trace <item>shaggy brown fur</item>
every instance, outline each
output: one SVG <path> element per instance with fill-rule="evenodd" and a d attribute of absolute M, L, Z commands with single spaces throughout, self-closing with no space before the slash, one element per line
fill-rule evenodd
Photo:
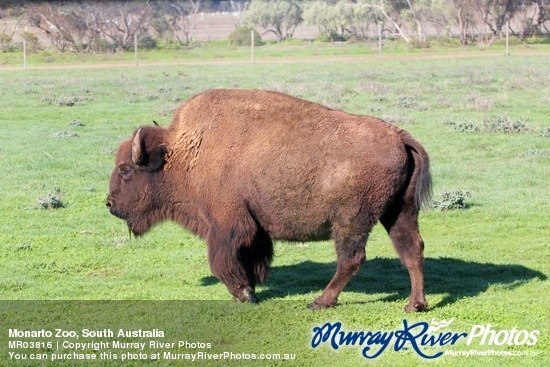
<path fill-rule="evenodd" d="M 194 97 L 179 107 L 167 130 L 157 126 L 141 127 L 132 139 L 122 143 L 118 151 L 107 204 L 113 214 L 125 220 L 134 234 L 141 235 L 158 221 L 173 220 L 206 239 L 211 270 L 237 299 L 255 302 L 254 287 L 265 281 L 273 256 L 272 239 L 304 241 L 333 238 L 339 263 L 336 274 L 324 291 L 309 307 L 322 308 L 336 305 L 339 294 L 365 260 L 365 246 L 370 230 L 379 219 L 385 227 L 411 277 L 412 293 L 407 312 L 427 308 L 423 283 L 423 242 L 418 231 L 418 213 L 420 205 L 429 198 L 431 186 L 428 156 L 424 148 L 405 131 L 373 117 L 353 115 L 279 93 L 259 90 L 212 90 Z"/>

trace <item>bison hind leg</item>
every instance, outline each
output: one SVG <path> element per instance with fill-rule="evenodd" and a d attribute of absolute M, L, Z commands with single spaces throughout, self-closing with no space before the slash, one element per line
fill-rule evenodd
<path fill-rule="evenodd" d="M 423 268 L 424 260 L 423 252 L 424 248 L 424 242 L 419 232 L 418 221 L 418 207 L 412 201 L 406 202 L 398 201 L 379 219 L 386 229 L 400 258 L 402 263 L 407 269 L 409 273 L 411 282 L 411 297 L 409 302 L 405 308 L 406 312 L 414 312 L 426 310 L 428 307 L 425 297 Z"/>
<path fill-rule="evenodd" d="M 308 305 L 308 309 L 315 310 L 337 306 L 338 296 L 351 279 L 360 269 L 365 260 L 365 248 L 368 234 L 361 234 L 350 236 L 340 236 L 336 234 L 335 241 L 338 260 L 336 273 L 321 295 L 314 300 L 314 302 Z"/>

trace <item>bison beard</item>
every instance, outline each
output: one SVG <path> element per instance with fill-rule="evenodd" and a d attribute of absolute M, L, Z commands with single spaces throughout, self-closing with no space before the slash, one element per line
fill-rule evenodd
<path fill-rule="evenodd" d="M 213 90 L 198 95 L 179 106 L 168 129 L 156 125 L 139 128 L 131 139 L 122 143 L 117 153 L 107 204 L 112 214 L 126 221 L 133 234 L 143 235 L 153 224 L 172 219 L 206 240 L 211 270 L 237 299 L 256 303 L 255 286 L 265 281 L 273 256 L 273 239 L 302 241 L 334 239 L 338 263 L 336 273 L 321 295 L 307 307 L 317 309 L 335 306 L 340 293 L 365 260 L 365 245 L 372 227 L 379 220 L 385 227 L 404 266 L 408 269 L 411 281 L 411 298 L 404 310 L 415 311 L 426 309 L 423 279 L 423 242 L 418 229 L 418 213 L 421 205 L 430 198 L 431 180 L 428 155 L 422 146 L 405 131 L 373 117 L 352 115 L 276 92 L 253 90 Z"/>

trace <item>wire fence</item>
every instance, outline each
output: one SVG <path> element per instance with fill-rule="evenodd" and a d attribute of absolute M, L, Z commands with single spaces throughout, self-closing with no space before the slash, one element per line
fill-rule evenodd
<path fill-rule="evenodd" d="M 470 35 L 471 41 L 469 46 L 461 46 L 457 37 L 445 36 L 432 36 L 422 42 L 414 42 L 406 43 L 384 32 L 380 26 L 378 30 L 366 39 L 359 42 L 296 40 L 280 43 L 269 41 L 265 42 L 257 31 L 249 28 L 240 28 L 230 33 L 226 40 L 205 40 L 191 39 L 190 43 L 172 42 L 159 45 L 159 41 L 147 34 L 143 35 L 134 34 L 133 42 L 124 44 L 104 41 L 98 42 L 93 49 L 88 45 L 83 45 L 80 49 L 64 52 L 70 54 L 77 55 L 81 63 L 110 64 L 118 62 L 127 65 L 144 65 L 151 62 L 148 57 L 141 58 L 151 52 L 166 53 L 166 62 L 191 62 L 212 61 L 212 56 L 205 52 L 204 57 L 200 57 L 200 49 L 217 50 L 227 61 L 248 62 L 268 61 L 270 56 L 263 50 L 277 48 L 281 51 L 276 60 L 303 58 L 307 58 L 307 48 L 316 49 L 311 54 L 317 54 L 319 58 L 350 57 L 366 57 L 382 59 L 396 54 L 395 50 L 399 48 L 408 50 L 416 55 L 427 54 L 476 54 L 480 51 L 510 55 L 514 53 L 524 53 L 530 50 L 546 50 L 546 45 L 550 45 L 550 33 L 536 32 L 529 37 L 523 39 L 508 32 L 508 26 L 499 40 L 491 46 L 487 45 L 488 34 Z M 9 40 L 0 36 L 0 68 L 13 67 L 27 68 L 38 65 L 57 65 L 63 53 L 46 44 L 48 39 L 39 38 L 36 34 L 25 30 Z M 185 59 L 185 51 L 195 50 L 192 59 Z"/>

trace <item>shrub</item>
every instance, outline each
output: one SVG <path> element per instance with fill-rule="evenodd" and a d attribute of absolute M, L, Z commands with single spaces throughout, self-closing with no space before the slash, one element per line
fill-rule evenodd
<path fill-rule="evenodd" d="M 456 121 L 451 118 L 447 118 L 442 124 L 451 126 L 455 131 L 466 132 L 487 132 L 510 133 L 521 133 L 528 130 L 528 126 L 523 119 L 513 119 L 506 115 L 501 115 L 496 117 L 485 119 L 482 124 L 474 121 L 464 120 L 460 121 Z M 542 131 L 538 134 L 544 136 Z"/>
<path fill-rule="evenodd" d="M 26 240 L 26 241 L 22 243 L 17 246 L 17 250 L 31 250 L 31 242 L 30 240 Z"/>
<path fill-rule="evenodd" d="M 408 96 L 402 96 L 404 97 L 400 97 L 397 103 L 398 106 L 404 108 L 414 108 L 418 107 L 418 102 L 416 99 L 416 98 Z"/>
<path fill-rule="evenodd" d="M 539 136 L 546 137 L 550 137 L 550 127 L 544 127 L 546 128 L 542 128 L 539 132 Z"/>
<path fill-rule="evenodd" d="M 511 35 L 508 39 L 508 43 L 510 46 L 514 46 L 521 45 L 522 41 L 520 38 L 512 36 Z M 506 37 L 501 37 L 499 40 L 495 41 L 494 45 L 499 45 L 504 46 L 506 43 Z"/>
<path fill-rule="evenodd" d="M 549 44 L 550 42 L 550 37 L 546 36 L 539 36 L 535 35 L 531 37 L 525 39 L 525 43 L 528 44 Z"/>
<path fill-rule="evenodd" d="M 415 122 L 412 118 L 405 116 L 401 114 L 392 114 L 390 115 L 385 115 L 381 116 L 381 119 L 389 123 L 394 124 L 407 124 Z"/>
<path fill-rule="evenodd" d="M 453 210 L 460 209 L 458 210 L 466 209 L 471 205 L 465 201 L 472 196 L 468 190 L 455 189 L 453 190 L 444 190 L 440 195 L 440 199 L 433 201 L 432 207 L 436 210 L 441 210 L 439 211 L 448 210 Z"/>
<path fill-rule="evenodd" d="M 246 46 L 251 45 L 251 32 L 254 32 L 254 46 L 258 46 L 262 45 L 261 35 L 255 30 L 251 28 L 242 27 L 237 28 L 229 34 L 229 41 L 231 45 L 242 46 Z"/>
<path fill-rule="evenodd" d="M 447 118 L 443 123 L 445 125 L 451 126 L 455 131 L 466 132 L 471 132 L 480 131 L 480 129 L 479 125 L 472 121 L 464 120 L 460 121 L 456 121 L 451 118 Z"/>
<path fill-rule="evenodd" d="M 47 104 L 51 105 L 55 105 L 61 107 L 71 107 L 77 105 L 81 105 L 88 101 L 90 101 L 93 99 L 90 97 L 68 96 L 56 96 L 52 94 L 49 94 L 42 96 L 41 101 Z"/>
<path fill-rule="evenodd" d="M 417 38 L 410 40 L 409 46 L 413 49 L 423 49 L 430 48 L 430 43 L 428 40 L 424 40 L 416 39 Z"/>
<path fill-rule="evenodd" d="M 27 51 L 32 52 L 36 52 L 40 50 L 41 48 L 39 41 L 39 38 L 34 33 L 28 32 L 23 32 L 22 36 L 26 43 L 26 45 Z"/>
<path fill-rule="evenodd" d="M 39 208 L 44 209 L 55 209 L 64 208 L 68 205 L 63 201 L 63 195 L 61 194 L 61 190 L 57 187 L 56 187 L 46 195 L 38 199 Z"/>
<path fill-rule="evenodd" d="M 464 103 L 467 108 L 473 108 L 479 111 L 486 111 L 490 109 L 494 106 L 494 102 L 491 98 L 482 96 L 476 93 L 477 94 L 472 94 L 467 96 L 465 99 L 465 103 Z"/>
<path fill-rule="evenodd" d="M 346 36 L 341 35 L 336 32 L 332 32 L 328 33 L 324 33 L 319 35 L 315 38 L 315 41 L 320 42 L 326 43 L 339 42 L 345 42 L 349 40 L 345 37 Z"/>
<path fill-rule="evenodd" d="M 51 137 L 54 138 L 71 138 L 76 137 L 79 135 L 69 130 L 65 130 L 52 134 Z"/>
<path fill-rule="evenodd" d="M 442 97 L 437 99 L 437 107 L 443 108 L 447 108 L 452 106 L 453 104 L 452 100 L 449 99 L 445 97 Z"/>
<path fill-rule="evenodd" d="M 71 127 L 81 127 L 85 126 L 81 121 L 77 119 L 74 119 L 70 121 L 67 126 Z"/>
<path fill-rule="evenodd" d="M 95 43 L 95 46 L 93 50 L 90 50 L 94 52 L 107 53 L 113 53 L 116 49 L 116 47 L 107 40 L 103 38 L 99 38 Z"/>
<path fill-rule="evenodd" d="M 483 127 L 485 131 L 494 132 L 516 133 L 525 132 L 527 129 L 527 125 L 523 119 L 513 119 L 506 115 L 501 115 L 496 117 L 484 120 L 484 124 Z"/>
<path fill-rule="evenodd" d="M 430 43 L 433 43 L 436 48 L 455 48 L 460 47 L 462 46 L 459 39 L 455 37 L 436 37 L 430 39 Z"/>
<path fill-rule="evenodd" d="M 152 37 L 148 35 L 146 35 L 138 39 L 138 47 L 141 49 L 145 49 L 149 50 L 158 48 L 157 47 L 157 41 Z"/>
<path fill-rule="evenodd" d="M 12 37 L 7 34 L 3 33 L 1 33 L 0 36 L 0 50 L 3 52 L 7 52 L 12 50 L 11 44 L 12 40 Z"/>
<path fill-rule="evenodd" d="M 528 149 L 523 155 L 523 157 L 529 157 L 539 155 L 543 153 L 539 150 L 533 149 Z"/>
<path fill-rule="evenodd" d="M 170 105 L 166 105 L 159 108 L 158 112 L 157 112 L 159 116 L 172 116 L 177 107 L 177 105 L 173 104 L 168 104 Z"/>
<path fill-rule="evenodd" d="M 107 156 L 112 156 L 116 155 L 117 151 L 117 147 L 111 145 L 104 149 L 103 150 L 103 154 Z"/>

